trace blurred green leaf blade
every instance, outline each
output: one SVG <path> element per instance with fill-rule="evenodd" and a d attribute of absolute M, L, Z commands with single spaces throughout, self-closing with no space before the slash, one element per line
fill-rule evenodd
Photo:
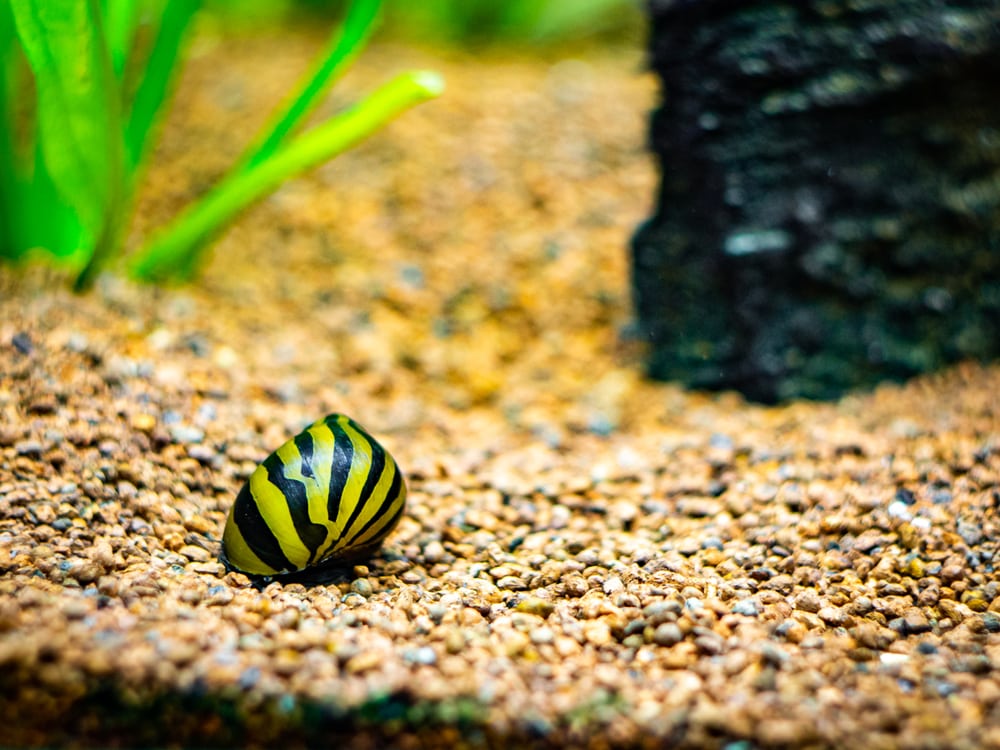
<path fill-rule="evenodd" d="M 13 72 L 13 55 L 15 41 L 13 23 L 8 4 L 0 3 L 0 258 L 18 258 L 22 249 L 17 241 L 19 212 L 17 208 L 20 174 L 14 139 L 15 127 L 12 103 L 17 96 Z"/>
<path fill-rule="evenodd" d="M 123 75 L 138 19 L 140 0 L 101 0 L 100 8 L 105 20 L 105 29 L 108 48 L 114 73 L 120 79 Z"/>
<path fill-rule="evenodd" d="M 300 136 L 254 168 L 235 172 L 196 204 L 183 213 L 168 229 L 137 255 L 131 269 L 134 276 L 147 281 L 184 280 L 193 276 L 203 249 L 226 223 L 251 204 L 273 191 L 286 179 L 321 164 L 355 145 L 408 108 L 439 95 L 443 90 L 443 80 L 436 73 L 417 71 L 401 74 L 376 90 L 355 106 Z"/>
<path fill-rule="evenodd" d="M 146 63 L 128 115 L 125 130 L 126 150 L 130 169 L 134 170 L 143 161 L 151 141 L 150 137 L 179 68 L 178 63 L 190 25 L 200 6 L 200 0 L 166 0 L 159 18 L 159 26 L 153 46 Z"/>
<path fill-rule="evenodd" d="M 247 150 L 247 154 L 241 161 L 242 169 L 248 169 L 261 163 L 277 150 L 286 139 L 302 122 L 320 101 L 322 97 L 343 74 L 360 52 L 376 26 L 379 19 L 381 0 L 353 0 L 341 28 L 332 35 L 327 49 L 321 56 L 313 72 L 293 97 L 289 99 L 271 125 L 264 129 L 264 136 Z"/>
<path fill-rule="evenodd" d="M 60 196 L 74 209 L 88 236 L 98 243 L 109 238 L 108 225 L 115 220 L 119 205 L 122 168 L 122 132 L 115 83 L 96 0 L 11 0 L 17 35 L 36 80 L 38 140 L 46 170 Z M 48 248 L 58 255 L 69 255 L 78 248 Z M 95 252 L 104 253 L 107 249 L 96 245 Z"/>

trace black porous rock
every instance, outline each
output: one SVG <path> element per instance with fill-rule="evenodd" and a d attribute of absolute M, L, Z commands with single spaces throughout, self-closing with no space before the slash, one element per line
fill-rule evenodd
<path fill-rule="evenodd" d="M 1000 354 L 1000 14 L 998 0 L 794 0 L 774 2 L 727 0 L 650 0 L 652 64 L 661 81 L 663 100 L 652 120 L 652 146 L 660 162 L 662 182 L 655 216 L 640 228 L 633 240 L 633 289 L 640 330 L 651 342 L 649 374 L 699 388 L 737 389 L 753 400 L 772 402 L 799 397 L 827 399 L 886 379 L 899 380 L 963 359 L 991 359 Z"/>

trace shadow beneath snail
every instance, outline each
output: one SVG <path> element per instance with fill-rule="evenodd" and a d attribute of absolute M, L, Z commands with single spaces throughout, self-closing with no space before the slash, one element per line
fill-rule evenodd
<path fill-rule="evenodd" d="M 379 576 L 379 561 L 389 561 L 403 559 L 394 555 L 384 558 L 357 557 L 359 558 L 330 560 L 303 570 L 271 575 L 255 575 L 241 571 L 228 562 L 223 554 L 219 554 L 218 558 L 228 572 L 236 572 L 246 576 L 254 588 L 261 591 L 273 583 L 287 584 L 298 583 L 308 587 L 348 584 L 360 577 L 353 570 L 353 566 L 368 561 L 374 564 L 374 575 Z"/>

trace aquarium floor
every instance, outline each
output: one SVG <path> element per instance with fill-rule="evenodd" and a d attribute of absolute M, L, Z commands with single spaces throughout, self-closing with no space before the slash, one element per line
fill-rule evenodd
<path fill-rule="evenodd" d="M 996 568 L 1000 529 L 1000 369 L 968 366 L 826 404 L 751 405 L 731 394 L 705 395 L 643 380 L 640 346 L 630 338 L 627 245 L 631 231 L 650 210 L 656 176 L 644 149 L 645 117 L 656 96 L 637 53 L 602 52 L 550 60 L 486 54 L 474 57 L 381 46 L 346 79 L 339 103 L 399 69 L 425 65 L 443 71 L 450 89 L 356 150 L 281 190 L 226 233 L 200 281 L 178 289 L 151 290 L 107 274 L 90 295 L 74 296 L 50 273 L 0 271 L 0 746 L 479 747 L 1000 748 L 1000 597 Z M 218 542 L 232 498 L 257 461 L 307 423 L 330 411 L 348 412 L 382 440 L 409 475 L 409 512 L 377 557 L 324 581 L 254 583 L 217 562 Z M 215 178 L 301 70 L 319 37 L 293 34 L 274 38 L 198 39 L 132 232 L 133 244 Z"/>

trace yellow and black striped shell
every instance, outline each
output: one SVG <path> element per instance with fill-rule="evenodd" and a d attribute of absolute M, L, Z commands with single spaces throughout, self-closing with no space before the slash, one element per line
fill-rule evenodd
<path fill-rule="evenodd" d="M 228 516 L 222 542 L 222 559 L 234 569 L 253 575 L 274 575 L 302 571 L 319 565 L 357 559 L 375 551 L 400 520 L 405 505 L 406 487 L 401 471 L 389 453 L 356 422 L 343 414 L 332 414 L 317 421 L 278 448 L 258 465 L 236 498 Z"/>

